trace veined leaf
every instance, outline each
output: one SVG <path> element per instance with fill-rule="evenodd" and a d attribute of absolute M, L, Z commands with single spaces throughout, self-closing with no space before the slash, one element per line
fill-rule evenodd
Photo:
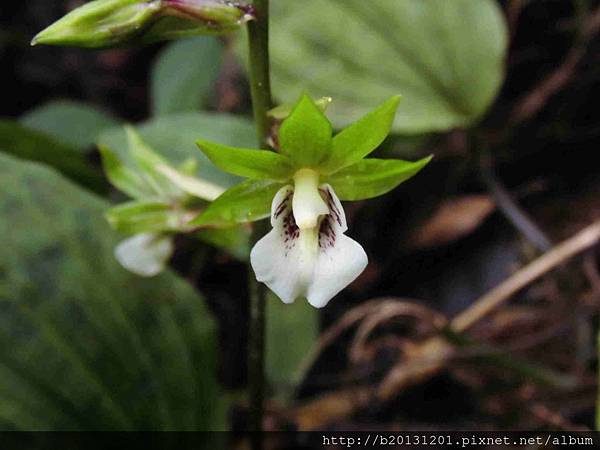
<path fill-rule="evenodd" d="M 271 50 L 274 93 L 281 102 L 293 102 L 304 88 L 315 98 L 328 95 L 334 99 L 327 114 L 337 128 L 341 128 L 369 112 L 374 102 L 380 102 L 399 93 L 404 98 L 392 128 L 395 133 L 415 134 L 471 126 L 485 114 L 496 96 L 504 78 L 507 43 L 507 29 L 502 12 L 495 0 L 305 0 L 300 2 L 272 2 Z"/>
<path fill-rule="evenodd" d="M 221 66 L 222 52 L 222 45 L 215 37 L 197 37 L 174 42 L 162 51 L 153 67 L 151 76 L 152 102 L 153 114 L 159 116 L 181 112 L 198 111 L 201 105 L 205 103 L 210 93 L 210 89 L 217 77 Z"/>
<path fill-rule="evenodd" d="M 216 379 L 216 330 L 212 319 L 202 300 L 189 285 L 168 271 L 152 279 L 140 278 L 121 268 L 114 258 L 113 250 L 121 238 L 107 226 L 102 217 L 108 203 L 70 183 L 56 172 L 40 165 L 0 154 L 0 183 L 3 195 L 0 199 L 0 232 L 7 242 L 0 250 L 0 346 L 11 351 L 0 351 L 0 430 L 217 430 L 225 428 L 225 397 L 220 394 Z"/>

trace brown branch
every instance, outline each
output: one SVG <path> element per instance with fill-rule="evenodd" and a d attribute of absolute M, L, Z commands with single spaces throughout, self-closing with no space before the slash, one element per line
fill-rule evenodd
<path fill-rule="evenodd" d="M 573 76 L 578 65 L 586 53 L 588 44 L 600 29 L 600 6 L 595 11 L 591 13 L 585 22 L 581 31 L 575 43 L 569 51 L 560 66 L 546 77 L 528 93 L 518 100 L 510 115 L 510 121 L 513 125 L 522 123 L 534 117 L 544 106 L 550 98 L 565 87 Z"/>
<path fill-rule="evenodd" d="M 497 177 L 492 167 L 491 158 L 489 155 L 483 155 L 480 160 L 480 171 L 482 179 L 495 201 L 498 208 L 508 221 L 531 243 L 535 246 L 537 250 L 542 252 L 549 251 L 552 247 L 552 242 L 542 229 L 538 226 L 520 206 L 511 194 Z"/>
<path fill-rule="evenodd" d="M 541 276 L 582 252 L 596 245 L 600 240 L 600 222 L 596 222 L 578 233 L 574 236 L 560 244 L 550 251 L 544 254 L 523 268 L 479 299 L 475 303 L 452 320 L 451 327 L 455 332 L 464 332 L 523 288 Z"/>

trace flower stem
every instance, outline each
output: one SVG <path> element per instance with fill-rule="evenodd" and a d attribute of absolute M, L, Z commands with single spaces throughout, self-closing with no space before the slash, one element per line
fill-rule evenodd
<path fill-rule="evenodd" d="M 269 0 L 255 0 L 253 5 L 256 18 L 257 19 L 248 23 L 249 49 L 250 77 L 251 91 L 254 117 L 258 133 L 259 145 L 262 149 L 267 147 L 267 138 L 270 132 L 270 123 L 267 113 L 272 107 L 272 101 L 270 81 L 269 42 Z"/>
<path fill-rule="evenodd" d="M 267 148 L 267 141 L 270 131 L 270 123 L 267 113 L 272 107 L 270 80 L 269 53 L 268 41 L 269 35 L 269 0 L 255 0 L 253 5 L 255 10 L 256 19 L 248 24 L 250 75 L 251 92 L 254 117 L 257 129 L 259 144 L 261 148 Z M 251 408 L 250 431 L 255 431 L 252 447 L 257 450 L 262 448 L 262 429 L 264 410 L 263 406 L 265 378 L 264 374 L 265 358 L 265 333 L 266 287 L 255 280 L 251 266 L 249 267 L 250 319 L 249 333 L 248 366 L 249 399 Z M 255 224 L 252 240 L 254 244 L 266 231 L 265 221 Z"/>

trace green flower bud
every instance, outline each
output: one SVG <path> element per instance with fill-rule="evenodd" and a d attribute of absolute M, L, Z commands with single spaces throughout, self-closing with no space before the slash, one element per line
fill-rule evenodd
<path fill-rule="evenodd" d="M 234 30 L 246 22 L 253 19 L 252 7 L 219 0 L 94 0 L 74 10 L 41 32 L 32 40 L 32 44 L 61 45 L 96 48 L 114 46 L 136 40 L 147 42 L 201 34 L 218 34 Z"/>

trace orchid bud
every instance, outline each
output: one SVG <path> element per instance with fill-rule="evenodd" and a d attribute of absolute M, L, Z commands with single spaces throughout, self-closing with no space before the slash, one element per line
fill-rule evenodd
<path fill-rule="evenodd" d="M 32 44 L 63 45 L 94 48 L 115 46 L 134 40 L 148 42 L 201 34 L 219 34 L 234 30 L 253 18 L 252 7 L 219 0 L 95 0 L 77 8 L 41 32 L 33 39 Z"/>
<path fill-rule="evenodd" d="M 215 0 L 163 0 L 164 10 L 164 14 L 204 23 L 208 28 L 223 29 L 231 27 L 235 28 L 253 18 L 253 7 L 249 5 L 240 4 L 227 1 Z"/>

